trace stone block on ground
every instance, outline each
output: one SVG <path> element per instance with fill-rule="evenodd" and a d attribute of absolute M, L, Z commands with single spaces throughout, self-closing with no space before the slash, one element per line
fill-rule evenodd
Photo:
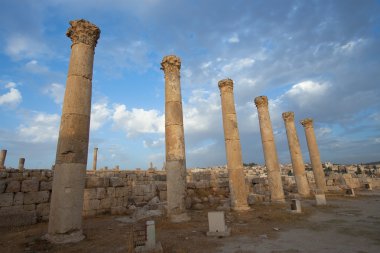
<path fill-rule="evenodd" d="M 5 192 L 9 193 L 10 192 L 18 192 L 20 191 L 20 187 L 21 187 L 20 181 L 12 181 L 8 182 Z"/>
<path fill-rule="evenodd" d="M 23 192 L 37 192 L 39 189 L 39 181 L 35 178 L 31 179 L 22 181 L 21 190 Z"/>
<path fill-rule="evenodd" d="M 113 187 L 120 187 L 124 186 L 124 182 L 122 178 L 118 177 L 110 177 L 110 186 Z"/>
<path fill-rule="evenodd" d="M 25 211 L 22 210 L 14 212 L 14 211 L 7 213 L 3 212 L 0 212 L 0 227 L 13 227 L 30 225 L 35 224 L 37 223 L 37 219 L 36 212 L 32 211 Z"/>
<path fill-rule="evenodd" d="M 52 181 L 41 181 L 40 184 L 40 190 L 43 191 L 48 191 L 52 190 Z"/>
<path fill-rule="evenodd" d="M 14 194 L 12 193 L 4 193 L 0 194 L 0 207 L 11 206 L 13 203 L 13 198 Z"/>
<path fill-rule="evenodd" d="M 229 236 L 231 229 L 226 226 L 224 216 L 224 212 L 221 211 L 217 212 L 208 212 L 209 231 L 207 232 L 207 236 Z"/>
<path fill-rule="evenodd" d="M 24 195 L 24 204 L 29 204 L 44 203 L 49 201 L 50 192 L 48 191 L 40 191 L 38 192 L 26 192 Z"/>

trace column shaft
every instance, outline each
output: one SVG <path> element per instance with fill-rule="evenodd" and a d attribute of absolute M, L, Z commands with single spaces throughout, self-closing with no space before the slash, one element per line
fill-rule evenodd
<path fill-rule="evenodd" d="M 97 158 L 98 148 L 94 148 L 93 159 L 93 170 L 95 171 L 97 168 Z"/>
<path fill-rule="evenodd" d="M 19 158 L 19 161 L 18 168 L 21 172 L 22 171 L 24 170 L 25 158 Z"/>
<path fill-rule="evenodd" d="M 0 170 L 3 169 L 5 169 L 5 161 L 7 153 L 7 151 L 8 150 L 4 149 L 0 151 Z"/>
<path fill-rule="evenodd" d="M 259 122 L 262 141 L 265 163 L 267 168 L 269 187 L 271 194 L 271 201 L 276 202 L 284 202 L 284 194 L 279 164 L 278 160 L 273 131 L 270 118 L 268 107 L 268 100 L 266 96 L 260 96 L 255 98 L 254 102 L 255 102 L 258 112 Z"/>
<path fill-rule="evenodd" d="M 306 197 L 310 196 L 310 190 L 305 171 L 305 166 L 303 161 L 302 154 L 294 121 L 294 112 L 286 112 L 281 115 L 283 116 L 288 142 L 291 159 L 294 175 L 296 181 L 298 192 L 301 196 Z"/>
<path fill-rule="evenodd" d="M 85 20 L 70 21 L 71 26 L 66 34 L 73 42 L 67 79 L 56 155 L 50 211 L 48 231 L 47 239 L 56 243 L 75 242 L 83 239 L 82 226 L 83 191 L 84 190 L 88 148 L 91 105 L 92 79 L 94 52 L 95 47 L 100 34 L 99 28 Z"/>
<path fill-rule="evenodd" d="M 326 184 L 325 177 L 321 162 L 320 156 L 316 139 L 313 126 L 313 120 L 309 118 L 302 120 L 301 123 L 304 127 L 309 153 L 310 159 L 312 165 L 316 186 L 317 190 L 324 192 L 326 191 Z"/>
<path fill-rule="evenodd" d="M 233 81 L 230 79 L 226 79 L 219 81 L 218 85 L 220 90 L 222 109 L 223 122 L 227 162 L 227 166 L 229 177 L 229 184 L 231 204 L 232 209 L 237 210 L 245 210 L 249 209 L 247 202 L 247 193 L 248 193 L 245 182 L 240 140 L 235 108 L 233 90 Z"/>
<path fill-rule="evenodd" d="M 189 220 L 189 216 L 187 216 L 185 204 L 186 190 L 186 166 L 185 147 L 184 134 L 183 117 L 181 93 L 180 80 L 180 73 L 181 61 L 179 57 L 172 55 L 164 57 L 161 64 L 165 77 L 165 136 L 166 160 L 167 182 L 167 192 L 168 214 L 169 217 L 172 222 L 179 222 Z"/>

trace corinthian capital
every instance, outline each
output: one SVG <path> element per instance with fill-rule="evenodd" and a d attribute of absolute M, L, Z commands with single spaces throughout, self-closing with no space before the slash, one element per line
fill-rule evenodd
<path fill-rule="evenodd" d="M 284 112 L 283 114 L 282 112 L 282 117 L 284 121 L 294 121 L 294 112 Z"/>
<path fill-rule="evenodd" d="M 313 127 L 313 119 L 309 118 L 307 118 L 300 121 L 300 123 L 304 126 L 302 127 L 309 128 Z"/>
<path fill-rule="evenodd" d="M 71 27 L 67 30 L 66 35 L 71 39 L 73 44 L 82 43 L 86 44 L 94 48 L 96 47 L 97 41 L 99 39 L 100 35 L 100 29 L 95 25 L 83 19 L 79 19 L 81 20 L 76 20 L 70 21 L 70 23 Z"/>
<path fill-rule="evenodd" d="M 181 67 L 181 59 L 178 57 L 174 55 L 169 55 L 164 57 L 161 63 L 162 68 L 161 68 L 164 72 L 179 71 Z"/>
<path fill-rule="evenodd" d="M 232 92 L 233 90 L 233 80 L 228 78 L 226 79 L 221 80 L 218 82 L 218 86 L 221 92 L 225 92 L 228 91 Z"/>
<path fill-rule="evenodd" d="M 268 98 L 265 96 L 259 96 L 255 98 L 254 101 L 257 108 L 262 107 L 268 107 Z"/>

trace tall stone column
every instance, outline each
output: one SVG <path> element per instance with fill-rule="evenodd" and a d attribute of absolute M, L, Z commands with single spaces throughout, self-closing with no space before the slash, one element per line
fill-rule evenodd
<path fill-rule="evenodd" d="M 19 158 L 19 161 L 18 168 L 21 172 L 22 171 L 24 170 L 25 158 Z"/>
<path fill-rule="evenodd" d="M 218 82 L 218 84 L 220 91 L 222 110 L 224 132 L 228 174 L 229 174 L 229 183 L 231 206 L 233 210 L 248 210 L 249 208 L 247 202 L 247 188 L 246 188 L 242 157 L 240 140 L 237 122 L 233 91 L 233 80 L 229 79 L 225 79 Z"/>
<path fill-rule="evenodd" d="M 258 115 L 261 135 L 264 155 L 268 175 L 269 187 L 271 194 L 271 202 L 285 202 L 284 193 L 282 183 L 278 158 L 275 144 L 273 131 L 270 118 L 268 107 L 268 98 L 265 96 L 259 96 L 254 99 L 254 101 L 258 111 Z"/>
<path fill-rule="evenodd" d="M 94 148 L 93 157 L 93 170 L 96 171 L 97 165 L 97 158 L 98 148 L 96 147 Z"/>
<path fill-rule="evenodd" d="M 72 40 L 71 53 L 61 120 L 57 149 L 52 191 L 47 239 L 54 243 L 76 242 L 81 240 L 85 237 L 82 232 L 82 218 L 83 200 L 85 180 L 87 162 L 90 122 L 93 64 L 95 47 L 100 34 L 99 28 L 87 21 L 82 19 L 70 22 L 71 27 L 67 31 L 66 35 Z"/>
<path fill-rule="evenodd" d="M 0 170 L 5 169 L 5 162 L 7 151 L 8 150 L 4 149 L 0 151 Z"/>
<path fill-rule="evenodd" d="M 313 121 L 310 117 L 305 119 L 301 120 L 301 124 L 303 125 L 305 132 L 310 159 L 312 165 L 316 186 L 317 190 L 324 192 L 326 191 L 326 185 L 324 173 L 322 166 L 319 152 L 314 131 L 313 125 Z"/>
<path fill-rule="evenodd" d="M 161 64 L 165 77 L 165 136 L 167 183 L 167 192 L 168 214 L 169 217 L 172 222 L 180 222 L 190 220 L 190 218 L 187 214 L 185 205 L 186 189 L 186 164 L 185 149 L 184 134 L 183 117 L 181 93 L 180 80 L 180 73 L 181 61 L 179 57 L 172 55 L 164 57 Z"/>
<path fill-rule="evenodd" d="M 285 126 L 287 135 L 288 143 L 292 164 L 294 174 L 297 186 L 298 192 L 301 196 L 306 197 L 310 196 L 310 190 L 308 182 L 305 171 L 305 166 L 303 161 L 302 154 L 295 125 L 294 118 L 294 112 L 285 112 L 281 114 L 284 121 Z"/>

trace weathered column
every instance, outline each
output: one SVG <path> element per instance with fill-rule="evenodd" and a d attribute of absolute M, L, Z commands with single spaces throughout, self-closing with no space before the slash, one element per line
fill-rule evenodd
<path fill-rule="evenodd" d="M 5 169 L 5 162 L 7 151 L 8 150 L 3 149 L 2 151 L 1 149 L 0 156 L 0 170 L 3 169 Z"/>
<path fill-rule="evenodd" d="M 169 217 L 172 222 L 179 222 L 186 221 L 190 219 L 186 212 L 185 204 L 186 190 L 186 166 L 185 147 L 184 136 L 183 117 L 181 93 L 180 80 L 180 73 L 181 61 L 179 57 L 172 55 L 164 57 L 161 64 L 165 77 L 165 136 L 167 183 L 167 192 L 168 214 Z"/>
<path fill-rule="evenodd" d="M 268 175 L 269 187 L 271 194 L 271 201 L 276 202 L 285 202 L 284 194 L 281 177 L 279 164 L 277 154 L 274 138 L 268 107 L 268 98 L 265 96 L 259 96 L 254 99 L 254 101 L 258 111 L 258 115 L 261 135 L 264 155 L 265 161 L 266 166 Z"/>
<path fill-rule="evenodd" d="M 25 158 L 19 158 L 19 161 L 18 168 L 21 172 L 22 171 L 24 170 Z"/>
<path fill-rule="evenodd" d="M 295 125 L 294 118 L 294 112 L 283 112 L 282 115 L 284 122 L 286 130 L 287 135 L 288 143 L 291 159 L 293 170 L 297 186 L 298 192 L 301 196 L 306 197 L 310 196 L 310 190 L 308 182 L 305 171 L 305 166 L 303 161 L 302 154 Z"/>
<path fill-rule="evenodd" d="M 97 167 L 97 158 L 98 148 L 96 147 L 94 148 L 93 157 L 93 170 L 95 171 Z"/>
<path fill-rule="evenodd" d="M 326 191 L 326 185 L 324 173 L 322 166 L 319 152 L 314 131 L 313 125 L 313 121 L 310 117 L 305 119 L 301 120 L 301 124 L 303 125 L 305 132 L 310 159 L 312 165 L 316 186 L 317 190 L 324 192 Z"/>
<path fill-rule="evenodd" d="M 228 174 L 229 176 L 229 183 L 231 206 L 233 210 L 248 210 L 247 197 L 248 192 L 246 187 L 244 174 L 240 140 L 238 128 L 234 101 L 233 88 L 233 80 L 229 79 L 225 79 L 218 82 L 218 84 L 220 91 L 222 110 L 224 132 Z"/>
<path fill-rule="evenodd" d="M 66 34 L 72 41 L 71 52 L 66 88 L 63 105 L 61 121 L 58 141 L 51 199 L 48 232 L 46 238 L 52 242 L 57 243 L 76 242 L 81 240 L 85 237 L 82 233 L 82 219 L 83 199 L 85 180 L 87 162 L 90 122 L 91 104 L 92 82 L 93 64 L 95 47 L 100 34 L 99 28 L 87 21 L 83 20 L 70 21 L 71 26 L 68 30 Z"/>

